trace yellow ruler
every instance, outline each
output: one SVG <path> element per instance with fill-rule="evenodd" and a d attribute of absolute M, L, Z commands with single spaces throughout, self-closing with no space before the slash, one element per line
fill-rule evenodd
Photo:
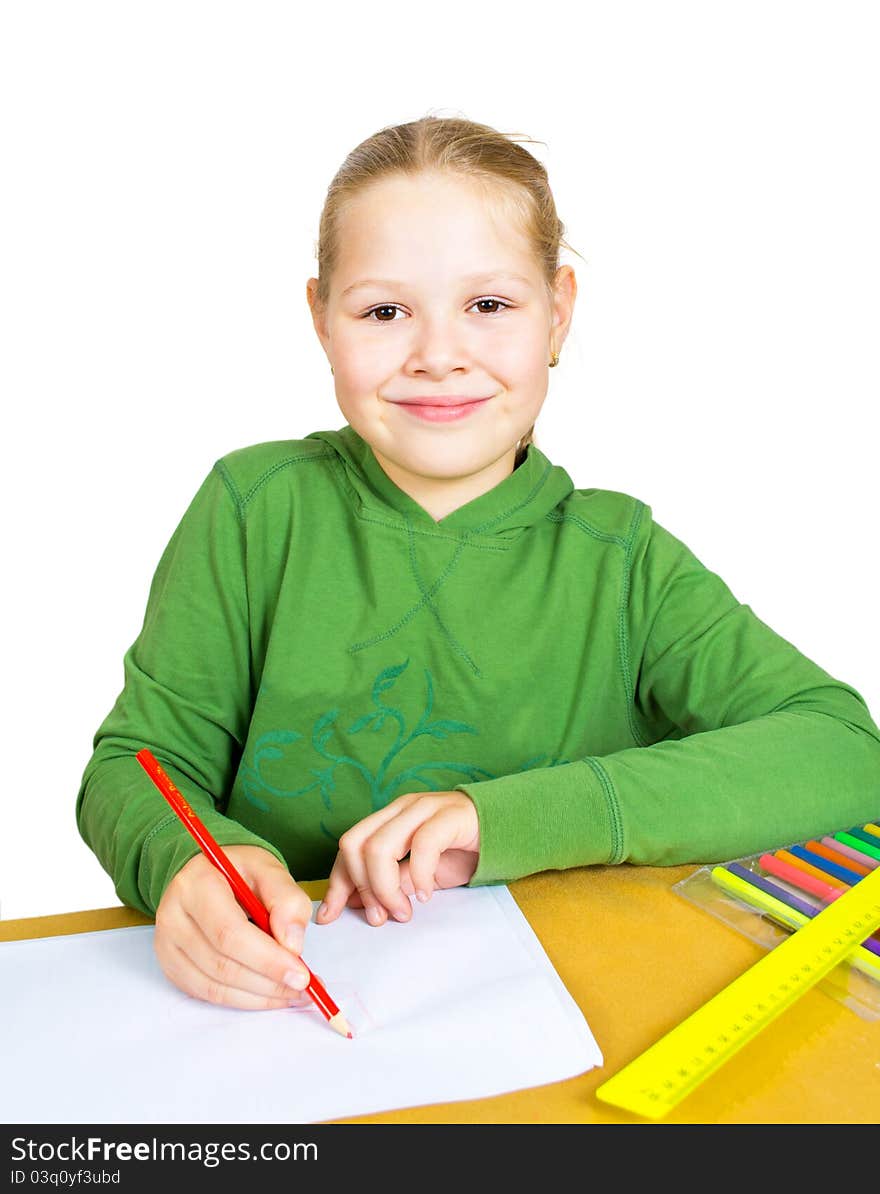
<path fill-rule="evenodd" d="M 602 1101 L 653 1119 L 661 1118 L 813 985 L 817 983 L 880 926 L 880 867 L 861 879 L 670 1032 L 598 1088 L 595 1095 Z"/>

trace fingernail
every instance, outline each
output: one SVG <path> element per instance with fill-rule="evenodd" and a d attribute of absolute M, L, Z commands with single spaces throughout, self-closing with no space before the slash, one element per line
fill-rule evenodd
<path fill-rule="evenodd" d="M 304 929 L 300 926 L 290 926 L 286 932 L 285 937 L 285 941 L 288 948 L 297 954 L 301 954 L 304 938 Z"/>
<path fill-rule="evenodd" d="M 419 902 L 424 903 L 428 901 L 428 895 L 424 890 L 419 890 L 415 893 Z"/>
<path fill-rule="evenodd" d="M 309 978 L 308 973 L 302 968 L 297 968 L 287 971 L 283 978 L 285 985 L 295 990 L 303 990 L 308 986 Z"/>
<path fill-rule="evenodd" d="M 370 923 L 374 925 L 379 925 L 383 919 L 380 911 L 376 906 L 368 908 L 367 917 Z"/>
<path fill-rule="evenodd" d="M 328 913 L 328 906 L 326 902 L 322 902 L 318 910 L 317 915 L 318 919 L 323 919 Z"/>
<path fill-rule="evenodd" d="M 394 913 L 396 919 L 401 922 L 408 921 L 411 916 L 411 906 L 408 901 L 405 905 L 401 905 Z"/>

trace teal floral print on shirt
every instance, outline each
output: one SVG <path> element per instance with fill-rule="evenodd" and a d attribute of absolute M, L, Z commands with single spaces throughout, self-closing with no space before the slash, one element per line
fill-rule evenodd
<path fill-rule="evenodd" d="M 455 734 L 480 734 L 475 726 L 453 719 L 431 719 L 434 702 L 434 688 L 430 670 L 423 668 L 427 687 L 425 707 L 416 725 L 408 733 L 404 711 L 384 699 L 410 664 L 409 657 L 403 663 L 383 669 L 375 678 L 371 692 L 372 707 L 347 727 L 347 734 L 378 733 L 390 722 L 398 725 L 395 739 L 374 771 L 360 760 L 343 753 L 334 753 L 331 744 L 340 710 L 336 708 L 326 711 L 316 719 L 309 737 L 312 749 L 327 765 L 309 767 L 303 776 L 304 784 L 294 788 L 279 788 L 268 781 L 263 771 L 264 765 L 284 758 L 287 748 L 304 740 L 304 735 L 295 729 L 276 729 L 264 734 L 255 742 L 252 761 L 242 763 L 240 776 L 246 798 L 261 811 L 269 811 L 266 796 L 282 799 L 298 798 L 318 789 L 323 805 L 329 812 L 333 811 L 337 768 L 354 768 L 362 777 L 366 795 L 364 816 L 385 806 L 397 796 L 422 787 L 427 791 L 446 790 L 449 771 L 462 777 L 458 782 L 489 780 L 497 776 L 474 763 L 454 759 L 425 761 L 394 771 L 403 753 L 416 739 L 426 736 L 443 741 Z M 528 759 L 518 770 L 524 771 L 540 765 L 546 754 Z M 444 772 L 442 784 L 433 783 L 430 772 Z M 552 766 L 569 760 L 558 759 L 546 765 Z M 321 822 L 326 834 L 337 839 Z"/>

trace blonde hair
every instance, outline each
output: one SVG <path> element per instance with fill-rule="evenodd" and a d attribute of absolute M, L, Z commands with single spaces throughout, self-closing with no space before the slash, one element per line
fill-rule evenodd
<path fill-rule="evenodd" d="M 467 180 L 481 191 L 487 204 L 497 204 L 525 236 L 540 264 L 550 302 L 561 246 L 576 252 L 564 239 L 564 225 L 558 217 L 545 166 L 517 141 L 539 142 L 520 134 L 504 134 L 487 125 L 457 117 L 427 115 L 410 122 L 382 128 L 355 147 L 346 158 L 329 185 L 320 218 L 316 254 L 318 261 L 316 300 L 322 307 L 328 304 L 331 279 L 338 260 L 340 221 L 350 202 L 364 187 L 393 174 L 411 175 L 438 170 Z M 535 442 L 534 424 L 518 443 L 517 465 L 528 443 Z"/>

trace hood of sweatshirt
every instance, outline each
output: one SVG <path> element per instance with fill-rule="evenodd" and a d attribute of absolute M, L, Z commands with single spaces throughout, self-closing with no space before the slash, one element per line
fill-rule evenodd
<path fill-rule="evenodd" d="M 525 529 L 542 519 L 573 491 L 573 482 L 565 469 L 552 463 L 533 442 L 528 445 L 524 459 L 508 476 L 487 492 L 473 499 L 438 521 L 389 477 L 377 460 L 370 445 L 347 423 L 340 429 L 313 432 L 304 438 L 321 440 L 335 452 L 348 481 L 363 505 L 403 524 L 460 534 L 515 538 Z"/>

